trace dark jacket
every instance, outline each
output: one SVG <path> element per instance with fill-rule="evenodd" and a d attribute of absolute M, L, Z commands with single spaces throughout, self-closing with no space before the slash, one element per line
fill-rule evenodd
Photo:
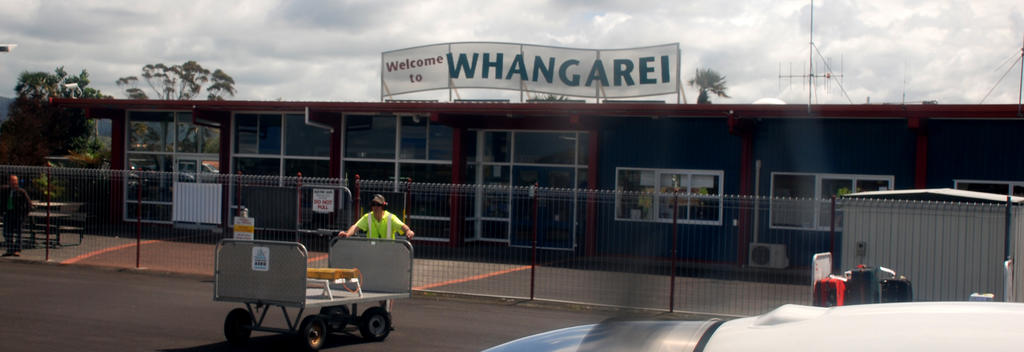
<path fill-rule="evenodd" d="M 30 198 L 25 190 L 20 187 L 13 188 L 14 194 L 12 199 L 11 194 L 11 186 L 4 186 L 0 188 L 0 213 L 4 213 L 6 216 L 15 215 L 22 217 L 26 217 L 32 207 Z M 9 198 L 14 203 L 13 208 L 13 214 L 7 214 L 8 210 L 8 202 Z"/>

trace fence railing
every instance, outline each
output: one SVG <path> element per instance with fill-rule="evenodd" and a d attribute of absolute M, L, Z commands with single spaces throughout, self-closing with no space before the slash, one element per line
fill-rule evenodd
<path fill-rule="evenodd" d="M 388 199 L 390 211 L 403 218 L 416 232 L 413 289 L 431 291 L 733 315 L 755 315 L 787 303 L 810 304 L 810 263 L 813 253 L 834 252 L 837 274 L 857 264 L 889 267 L 911 279 L 917 300 L 964 300 L 973 292 L 1004 293 L 1003 263 L 1024 232 L 1023 210 L 1003 204 L 944 203 L 848 199 L 828 200 L 725 196 L 671 192 L 634 192 L 483 185 L 428 184 L 405 181 L 350 180 L 215 174 L 200 174 L 31 167 L 0 165 L 0 176 L 17 174 L 36 205 L 23 227 L 24 257 L 41 260 L 206 274 L 213 274 L 213 246 L 222 238 L 233 236 L 234 219 L 243 207 L 255 221 L 254 239 L 298 241 L 310 249 L 310 267 L 327 266 L 325 252 L 334 233 L 349 226 L 378 192 Z"/>

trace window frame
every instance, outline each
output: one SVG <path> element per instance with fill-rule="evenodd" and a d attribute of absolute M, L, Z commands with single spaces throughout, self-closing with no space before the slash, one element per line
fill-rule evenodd
<path fill-rule="evenodd" d="M 688 216 L 695 207 L 687 201 L 685 205 L 686 213 L 674 220 L 679 224 L 714 225 L 719 226 L 723 225 L 724 207 L 724 170 L 682 169 L 623 167 L 615 167 L 615 221 L 662 223 L 673 223 L 673 218 L 663 218 L 659 216 L 661 204 L 659 199 L 669 193 L 660 192 L 659 190 L 664 188 L 661 182 L 663 175 L 686 175 L 689 183 L 685 187 L 690 189 L 695 176 L 713 176 L 717 182 L 718 188 L 717 194 L 710 194 L 706 196 L 700 196 L 717 199 L 717 220 L 709 220 L 693 219 Z M 652 172 L 654 180 L 653 191 L 650 208 L 650 217 L 636 219 L 619 216 L 623 202 L 622 196 L 624 191 L 619 190 L 620 172 L 627 171 Z M 680 193 L 682 199 L 689 200 L 687 196 L 693 193 Z M 680 203 L 680 213 L 684 209 Z"/>
<path fill-rule="evenodd" d="M 831 206 L 831 194 L 826 199 L 822 193 L 824 180 L 849 180 L 854 188 L 851 192 L 857 192 L 856 187 L 858 181 L 883 181 L 888 182 L 888 189 L 894 189 L 895 175 L 851 174 L 819 173 L 793 172 L 770 172 L 768 225 L 770 229 L 812 231 L 825 231 L 830 230 L 831 226 L 828 221 L 821 218 L 821 213 L 825 206 Z M 813 221 L 810 227 L 798 226 L 776 225 L 775 221 L 776 201 L 783 197 L 776 197 L 776 176 L 810 176 L 814 178 L 813 195 L 809 200 L 813 202 Z M 841 228 L 842 220 L 838 219 L 836 229 Z M 807 200 L 809 199 L 793 197 L 797 200 Z"/>
<path fill-rule="evenodd" d="M 289 124 L 288 117 L 292 115 L 302 116 L 304 111 L 245 111 L 232 113 L 232 124 L 231 133 L 232 135 L 230 169 L 231 174 L 238 172 L 237 167 L 237 159 L 241 158 L 246 159 L 269 159 L 276 160 L 278 165 L 278 172 L 276 176 L 281 177 L 293 177 L 297 175 L 288 175 L 284 174 L 286 170 L 286 161 L 291 160 L 302 160 L 325 161 L 328 163 L 328 175 L 302 175 L 305 177 L 326 177 L 330 174 L 329 165 L 330 158 L 329 147 L 327 155 L 321 156 L 293 155 L 287 154 L 287 140 Z M 260 153 L 260 148 L 258 135 L 260 128 L 259 120 L 268 115 L 277 115 L 279 119 L 280 123 L 279 149 L 276 154 Z M 238 125 L 238 115 L 253 115 L 257 116 L 257 122 L 256 126 L 257 134 L 257 138 L 256 153 L 239 153 Z M 330 133 L 328 135 L 327 143 L 331 143 Z M 309 127 L 320 128 L 316 126 Z"/>
<path fill-rule="evenodd" d="M 192 111 L 182 110 L 165 110 L 139 109 L 137 110 L 126 110 L 125 115 L 126 129 L 124 139 L 124 153 L 126 170 L 133 171 L 131 163 L 133 156 L 140 157 L 164 157 L 168 167 L 164 170 L 158 170 L 158 172 L 172 173 L 177 171 L 177 161 L 181 158 L 185 159 L 194 158 L 207 158 L 218 157 L 218 153 L 204 153 L 205 138 L 202 132 L 213 129 L 192 123 Z M 131 128 L 133 121 L 132 113 L 167 113 L 171 115 L 171 119 L 166 126 L 169 130 L 160 150 L 131 150 L 133 128 Z M 144 207 L 155 208 L 168 208 L 171 215 L 169 219 L 163 219 L 144 216 L 141 221 L 146 223 L 169 224 L 173 223 L 173 212 L 174 202 L 173 198 L 169 201 L 149 198 L 144 196 L 142 200 L 133 199 L 137 193 L 129 191 L 130 187 L 129 182 L 123 182 L 122 187 L 122 199 L 124 206 L 121 213 L 123 221 L 135 221 L 136 217 L 128 208 L 140 205 Z M 179 126 L 183 124 L 198 129 L 196 137 L 198 150 L 194 152 L 179 152 Z M 174 185 L 178 181 L 169 176 L 167 181 L 162 180 L 158 182 L 169 182 L 171 186 L 166 191 L 172 194 Z M 218 147 L 220 142 L 219 132 L 214 138 L 218 138 Z"/>
<path fill-rule="evenodd" d="M 1014 195 L 1014 187 L 1024 187 L 1024 181 L 1002 181 L 990 180 L 968 179 L 953 179 L 953 188 L 959 190 L 968 190 L 960 188 L 961 183 L 976 184 L 996 185 L 1007 186 L 1007 193 L 998 195 L 1011 196 L 1019 197 L 1019 195 Z"/>

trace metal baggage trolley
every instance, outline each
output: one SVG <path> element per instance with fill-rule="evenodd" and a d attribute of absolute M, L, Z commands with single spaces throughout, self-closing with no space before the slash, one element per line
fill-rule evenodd
<path fill-rule="evenodd" d="M 223 239 L 217 244 L 214 285 L 214 301 L 243 302 L 246 308 L 236 308 L 229 312 L 224 323 L 224 333 L 228 342 L 237 345 L 246 343 L 253 330 L 297 334 L 309 350 L 319 350 L 330 332 L 345 331 L 346 326 L 355 325 L 366 340 L 379 341 L 387 337 L 391 329 L 391 317 L 386 307 L 386 300 L 409 298 L 411 293 L 413 252 L 411 243 L 404 240 L 384 240 L 361 238 L 333 238 L 330 244 L 328 255 L 328 268 L 357 268 L 365 280 L 358 280 L 358 286 L 332 281 L 307 279 L 308 252 L 302 244 L 293 242 Z M 264 318 L 273 306 L 280 306 L 287 326 L 283 328 L 264 326 Z M 305 310 L 319 308 L 319 312 L 301 319 Z M 360 315 L 359 304 L 368 303 Z M 298 309 L 297 313 L 290 315 L 287 308 Z"/>

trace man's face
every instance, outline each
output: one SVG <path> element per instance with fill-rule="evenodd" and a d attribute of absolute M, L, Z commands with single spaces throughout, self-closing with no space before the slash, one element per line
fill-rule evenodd
<path fill-rule="evenodd" d="M 18 185 L 18 177 L 13 175 L 12 174 L 9 178 L 9 185 L 12 187 L 17 187 Z"/>

